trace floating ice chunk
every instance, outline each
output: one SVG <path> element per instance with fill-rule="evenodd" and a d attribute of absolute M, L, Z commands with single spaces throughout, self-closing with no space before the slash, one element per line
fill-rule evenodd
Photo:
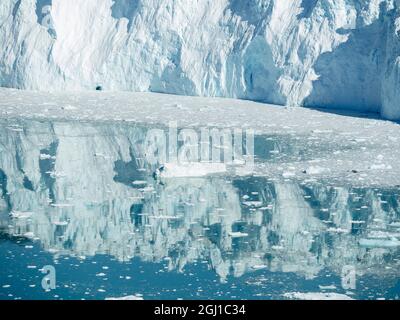
<path fill-rule="evenodd" d="M 53 224 L 59 226 L 64 226 L 68 225 L 68 222 L 66 221 L 54 221 Z"/>
<path fill-rule="evenodd" d="M 51 206 L 56 207 L 72 207 L 73 205 L 74 204 L 62 203 L 52 203 Z"/>
<path fill-rule="evenodd" d="M 39 156 L 40 160 L 54 159 L 56 158 L 48 154 L 40 154 Z"/>
<path fill-rule="evenodd" d="M 329 169 L 318 166 L 310 166 L 310 167 L 306 169 L 306 173 L 312 175 L 316 175 L 321 174 L 327 171 Z"/>
<path fill-rule="evenodd" d="M 147 181 L 141 180 L 136 180 L 132 182 L 132 184 L 137 186 L 138 185 L 146 185 L 147 183 Z"/>
<path fill-rule="evenodd" d="M 7 127 L 8 130 L 18 132 L 23 132 L 23 129 L 22 128 L 14 127 Z"/>
<path fill-rule="evenodd" d="M 27 232 L 23 234 L 24 237 L 29 238 L 34 238 L 35 236 L 33 232 Z"/>
<path fill-rule="evenodd" d="M 332 228 L 328 228 L 327 231 L 327 232 L 338 233 L 350 233 L 350 230 L 341 228 L 336 228 L 330 227 Z"/>
<path fill-rule="evenodd" d="M 259 270 L 267 268 L 267 265 L 255 265 L 251 267 L 254 268 L 252 269 Z"/>
<path fill-rule="evenodd" d="M 237 232 L 229 232 L 229 236 L 233 237 L 231 238 L 236 238 L 247 237 L 248 235 L 247 233 Z"/>
<path fill-rule="evenodd" d="M 244 200 L 243 205 L 251 207 L 260 207 L 264 204 L 263 203 L 262 201 L 245 201 Z"/>
<path fill-rule="evenodd" d="M 173 163 L 169 163 L 165 164 L 163 169 L 160 173 L 161 178 L 184 177 L 199 177 L 209 175 L 209 174 L 224 173 L 227 171 L 226 165 L 223 163 L 211 163 L 194 162 L 190 163 L 181 164 Z"/>
<path fill-rule="evenodd" d="M 67 105 L 63 107 L 63 110 L 69 111 L 73 110 L 77 110 L 78 108 L 74 106 L 70 105 Z"/>
<path fill-rule="evenodd" d="M 173 216 L 163 215 L 159 215 L 157 216 L 149 216 L 149 218 L 160 219 L 171 219 L 171 220 L 183 218 L 179 216 Z"/>
<path fill-rule="evenodd" d="M 374 164 L 370 166 L 370 169 L 373 170 L 388 170 L 392 169 L 392 166 L 390 165 L 386 165 L 382 163 L 378 164 Z"/>
<path fill-rule="evenodd" d="M 99 273 L 95 275 L 98 277 L 103 277 L 107 275 L 104 273 Z"/>
<path fill-rule="evenodd" d="M 30 218 L 33 214 L 33 212 L 26 212 L 16 211 L 12 211 L 10 214 L 12 218 L 21 219 L 26 219 Z"/>
<path fill-rule="evenodd" d="M 348 296 L 348 295 L 336 293 L 332 293 L 312 292 L 305 293 L 297 292 L 290 292 L 292 293 L 287 293 L 283 294 L 283 296 L 289 299 L 304 300 L 352 300 L 354 299 Z"/>
<path fill-rule="evenodd" d="M 334 285 L 330 285 L 326 286 L 319 285 L 319 288 L 322 290 L 334 290 L 338 288 Z"/>
<path fill-rule="evenodd" d="M 107 298 L 104 300 L 144 300 L 142 296 L 138 295 L 127 295 L 129 296 L 117 297 L 113 297 Z"/>
<path fill-rule="evenodd" d="M 285 171 L 285 173 L 284 171 L 282 175 L 284 178 L 288 178 L 293 177 L 295 176 L 295 172 L 291 171 Z"/>
<path fill-rule="evenodd" d="M 398 247 L 400 246 L 400 242 L 398 239 L 392 238 L 394 239 L 360 239 L 359 242 L 360 246 L 365 247 L 386 248 L 391 248 Z"/>

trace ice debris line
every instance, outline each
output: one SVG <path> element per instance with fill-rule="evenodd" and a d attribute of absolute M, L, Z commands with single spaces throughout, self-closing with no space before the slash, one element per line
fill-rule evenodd
<path fill-rule="evenodd" d="M 228 97 L 254 100 L 282 105 L 336 108 L 377 112 L 387 119 L 400 119 L 400 0 L 287 0 L 213 0 L 190 1 L 186 0 L 7 0 L 0 3 L 0 86 L 36 90 L 94 90 L 98 88 L 109 90 L 147 91 L 191 95 Z"/>

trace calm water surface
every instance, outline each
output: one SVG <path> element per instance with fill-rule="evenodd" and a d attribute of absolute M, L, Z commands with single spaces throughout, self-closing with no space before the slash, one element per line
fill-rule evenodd
<path fill-rule="evenodd" d="M 160 180 L 153 177 L 154 168 L 146 164 L 141 147 L 147 131 L 145 127 L 126 124 L 30 121 L 26 120 L 1 120 L 0 128 L 0 299 L 101 299 L 131 295 L 152 299 L 284 299 L 294 293 L 339 293 L 355 299 L 398 299 L 400 295 L 400 187 L 355 187 L 312 180 L 296 181 L 259 176 L 212 175 L 194 178 L 185 177 Z M 289 136 L 256 137 L 255 145 L 256 161 L 290 161 L 325 152 L 321 146 L 300 144 L 301 139 Z M 40 270 L 47 265 L 55 266 L 56 273 L 56 289 L 45 291 L 41 284 L 44 275 Z M 343 269 L 351 267 L 356 271 L 356 288 L 342 286 Z"/>

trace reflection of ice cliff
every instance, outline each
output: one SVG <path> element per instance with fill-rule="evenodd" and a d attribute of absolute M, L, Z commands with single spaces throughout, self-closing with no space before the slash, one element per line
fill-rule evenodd
<path fill-rule="evenodd" d="M 312 278 L 325 266 L 339 273 L 343 265 L 355 265 L 360 273 L 387 273 L 398 277 L 398 260 L 392 258 L 399 253 L 396 243 L 400 235 L 398 196 L 394 190 L 372 190 L 325 186 L 315 183 L 294 184 L 289 182 L 271 181 L 261 177 L 237 178 L 210 177 L 169 179 L 163 184 L 156 183 L 143 160 L 140 144 L 145 135 L 145 130 L 138 127 L 110 124 L 48 123 L 31 121 L 20 125 L 2 125 L 0 143 L 1 223 L 6 232 L 14 235 L 38 238 L 46 250 L 63 254 L 82 256 L 107 253 L 122 261 L 137 257 L 147 261 L 169 260 L 170 269 L 182 270 L 187 264 L 199 260 L 207 260 L 223 280 L 231 272 L 236 276 L 261 268 L 267 268 L 272 271 L 295 272 Z M 384 262 L 387 267 L 384 271 L 380 265 Z"/>

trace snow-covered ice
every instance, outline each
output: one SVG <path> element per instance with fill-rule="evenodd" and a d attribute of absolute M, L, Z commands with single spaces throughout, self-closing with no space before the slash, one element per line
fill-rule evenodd
<path fill-rule="evenodd" d="M 216 96 L 248 99 L 283 105 L 334 108 L 376 112 L 389 119 L 400 119 L 400 93 L 399 89 L 400 47 L 399 42 L 400 0 L 377 0 L 371 1 L 349 0 L 291 1 L 273 0 L 218 0 L 214 1 L 160 0 L 127 1 L 121 0 L 7 0 L 0 3 L 0 86 L 24 89 L 55 90 L 120 90 L 160 92 L 187 95 Z M 185 111 L 185 105 L 174 102 L 175 110 Z M 65 111 L 74 111 L 74 102 L 63 107 Z"/>
<path fill-rule="evenodd" d="M 267 146 L 272 143 L 270 151 L 281 150 L 277 153 L 271 152 L 264 156 L 277 161 L 265 161 L 261 159 L 255 162 L 253 173 L 291 179 L 318 179 L 322 178 L 339 179 L 355 185 L 400 185 L 400 125 L 394 122 L 377 119 L 369 114 L 354 114 L 328 113 L 317 109 L 287 108 L 248 101 L 220 98 L 203 98 L 151 93 L 109 92 L 57 92 L 49 93 L 1 88 L 0 93 L 0 118 L 7 119 L 20 118 L 57 121 L 72 120 L 105 123 L 112 121 L 117 123 L 138 124 L 153 127 L 168 127 L 170 123 L 175 123 L 181 128 L 199 128 L 203 127 L 251 129 L 255 131 L 257 141 Z M 206 174 L 208 172 L 224 172 L 224 166 L 205 168 L 206 164 L 199 168 L 185 173 L 186 176 Z M 65 110 L 62 106 L 75 105 L 75 110 Z M 62 171 L 56 171 L 52 175 L 64 175 Z M 282 145 L 276 144 L 274 140 L 282 140 Z M 108 152 L 94 150 L 95 154 Z M 176 109 L 178 103 L 182 108 Z M 47 158 L 48 154 L 40 157 Z"/>

